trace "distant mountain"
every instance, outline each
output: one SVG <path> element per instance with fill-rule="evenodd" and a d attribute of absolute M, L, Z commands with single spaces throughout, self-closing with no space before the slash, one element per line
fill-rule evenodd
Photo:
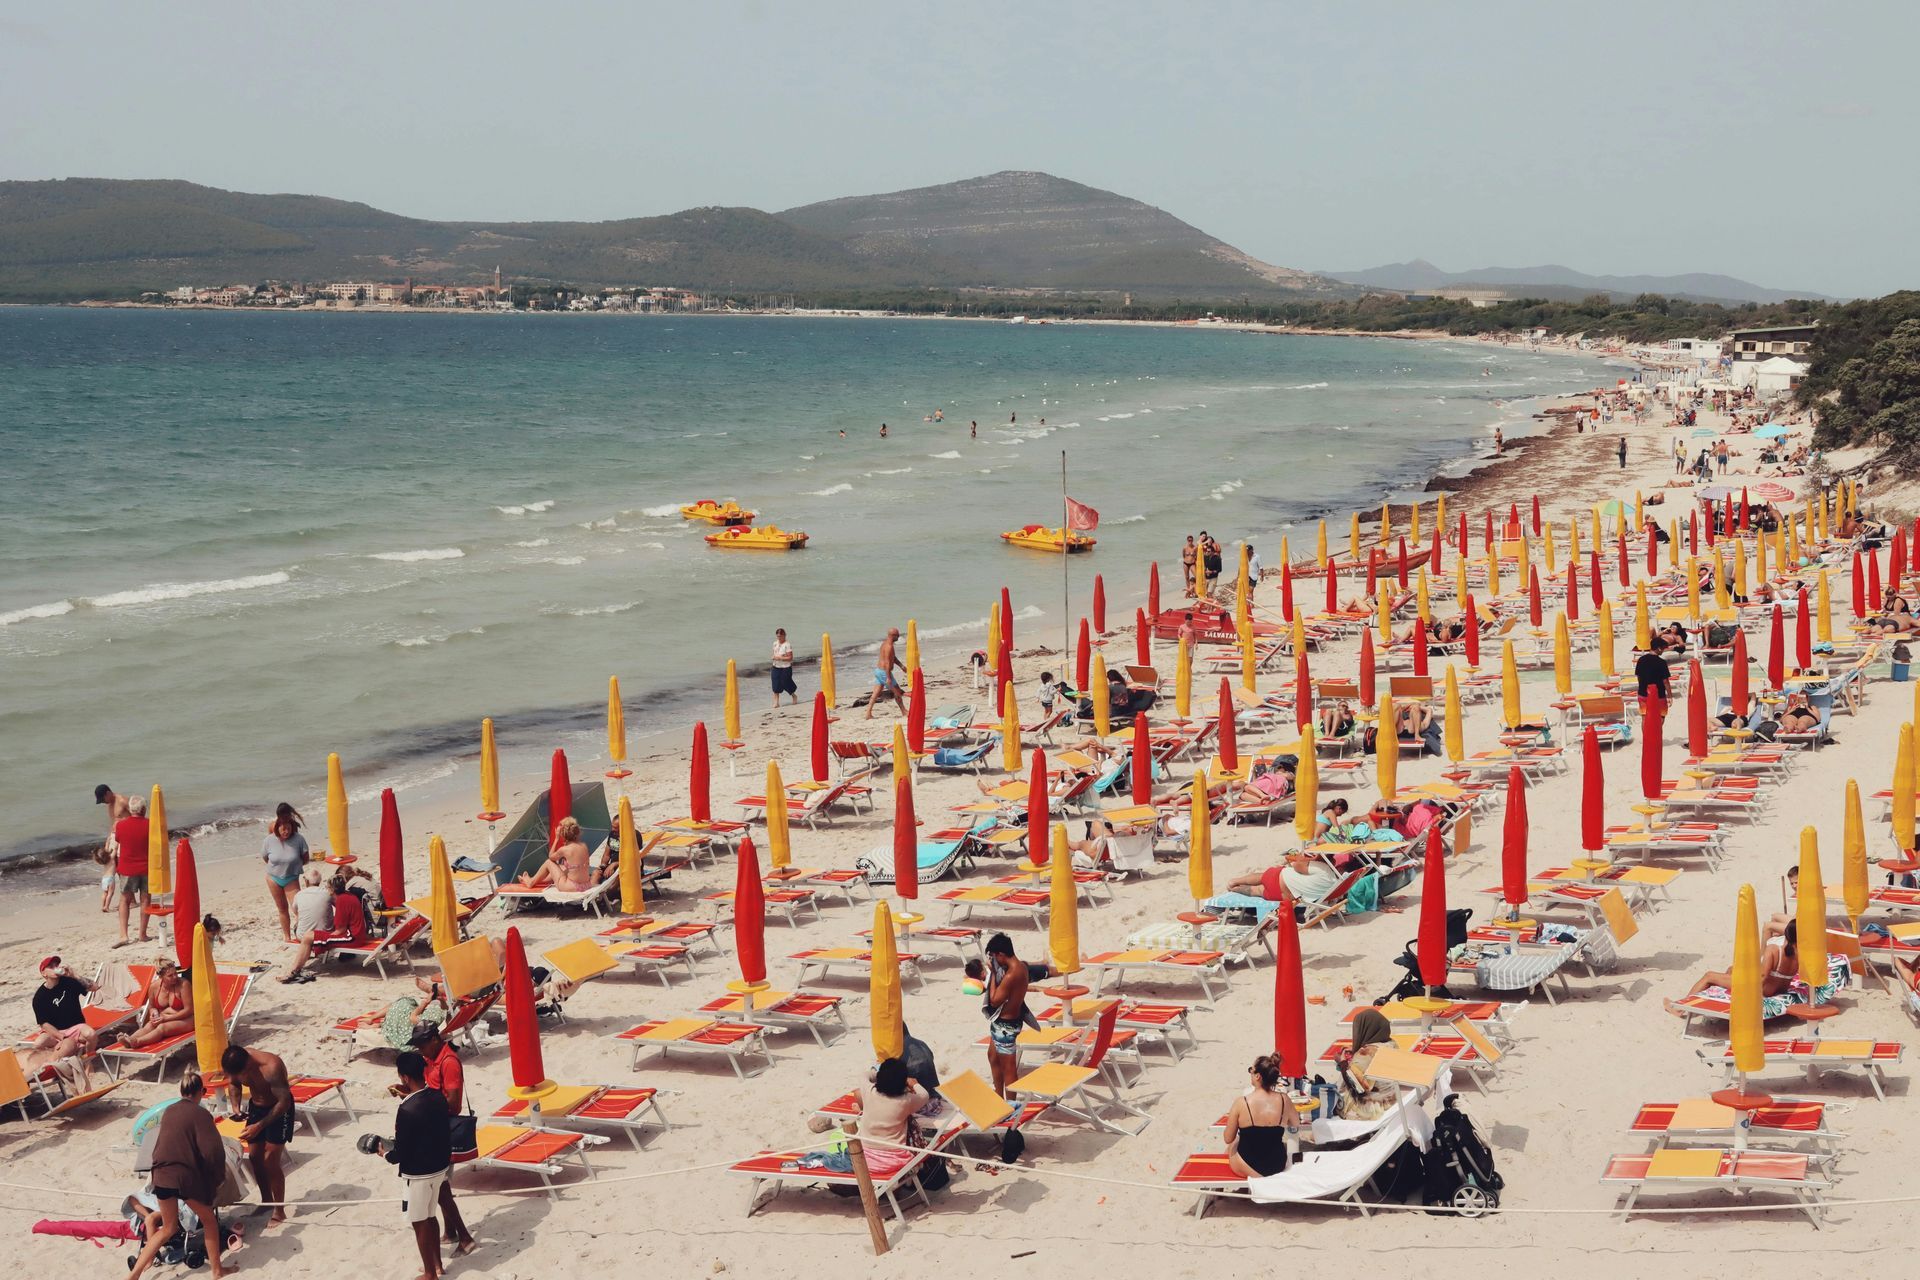
<path fill-rule="evenodd" d="M 1428 261 L 1417 260 L 1361 270 L 1327 272 L 1332 278 L 1354 284 L 1403 292 L 1425 292 L 1443 288 L 1497 288 L 1513 294 L 1565 300 L 1598 292 L 1624 296 L 1653 293 L 1706 301 L 1768 304 L 1796 299 L 1829 300 L 1813 292 L 1771 289 L 1729 276 L 1705 273 L 1658 276 L 1647 275 L 1615 276 L 1592 275 L 1559 265 L 1519 268 L 1490 267 L 1464 272 L 1446 272 Z"/>
<path fill-rule="evenodd" d="M 778 215 L 748 208 L 698 208 L 663 216 L 596 222 L 444 222 L 407 218 L 361 204 L 305 195 L 254 195 L 170 180 L 75 179 L 0 183 L 0 300 L 110 297 L 193 284 L 352 280 L 466 283 L 490 281 L 497 265 L 507 281 L 601 286 L 651 284 L 746 292 L 881 290 L 927 287 L 1131 291 L 1196 298 L 1353 293 L 1352 288 L 1303 272 L 1262 263 L 1158 209 L 1112 193 L 1038 173 L 1004 173 L 943 186 L 810 205 Z"/>

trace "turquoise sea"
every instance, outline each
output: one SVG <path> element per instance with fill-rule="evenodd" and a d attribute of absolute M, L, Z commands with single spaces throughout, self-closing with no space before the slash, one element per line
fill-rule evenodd
<path fill-rule="evenodd" d="M 1256 536 L 1269 565 L 1288 526 L 1383 499 L 1476 450 L 1497 421 L 1513 432 L 1535 397 L 1596 385 L 1599 360 L 1476 345 L 1170 329 L 872 319 L 248 314 L 0 308 L 0 794 L 7 820 L 0 853 L 47 849 L 95 837 L 94 783 L 130 792 L 162 781 L 176 826 L 317 797 L 328 751 L 342 752 L 354 787 L 432 783 L 477 749 L 477 720 L 495 716 L 510 772 L 565 744 L 598 756 L 607 676 L 620 676 L 635 738 L 718 717 L 719 674 L 730 656 L 757 672 L 777 625 L 811 658 L 823 630 L 848 650 L 915 616 L 929 655 L 970 648 L 1000 586 L 1012 589 L 1023 643 L 1059 643 L 1064 616 L 1058 560 L 1003 547 L 997 533 L 1028 522 L 1059 523 L 1062 450 L 1073 495 L 1103 513 L 1097 552 L 1074 562 L 1077 601 L 1103 571 L 1115 616 L 1130 616 L 1155 557 L 1175 583 L 1182 535 Z M 675 508 L 700 497 L 736 498 L 770 522 L 812 534 L 808 550 L 783 555 L 712 551 Z M 842 697 L 860 685 L 862 661 L 841 661 Z"/>

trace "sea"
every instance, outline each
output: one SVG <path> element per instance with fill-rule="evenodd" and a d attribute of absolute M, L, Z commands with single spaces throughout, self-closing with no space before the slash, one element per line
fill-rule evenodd
<path fill-rule="evenodd" d="M 1304 555 L 1317 517 L 1376 505 L 1484 452 L 1494 425 L 1522 434 L 1539 398 L 1612 381 L 1598 357 L 1458 342 L 1246 333 L 1222 329 L 789 316 L 418 315 L 0 308 L 0 857 L 63 850 L 100 837 L 95 784 L 135 793 L 162 782 L 174 826 L 262 816 L 282 799 L 319 810 L 328 752 L 340 752 L 356 800 L 381 788 L 471 788 L 480 718 L 494 717 L 507 774 L 539 774 L 553 747 L 603 760 L 607 677 L 619 676 L 635 751 L 721 713 L 722 670 L 736 658 L 748 706 L 762 704 L 772 629 L 786 627 L 805 665 L 833 634 L 843 701 L 863 684 L 868 651 L 887 628 L 916 618 L 928 665 L 965 660 L 1003 586 L 1015 602 L 1017 647 L 1062 644 L 1101 572 L 1113 618 L 1132 618 L 1152 559 L 1177 589 L 1182 536 L 1205 529 L 1225 543 L 1250 537 L 1273 566 L 1283 534 Z M 677 507 L 707 497 L 736 500 L 811 542 L 786 554 L 713 550 Z M 1060 522 L 1064 491 L 1099 510 L 1098 549 L 1070 561 L 1003 545 L 1002 530 Z"/>

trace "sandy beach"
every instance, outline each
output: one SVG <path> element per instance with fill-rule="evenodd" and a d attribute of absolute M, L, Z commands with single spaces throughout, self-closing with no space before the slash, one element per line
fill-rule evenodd
<path fill-rule="evenodd" d="M 808 1146 L 811 1111 L 864 1081 L 872 1061 L 865 977 L 809 985 L 842 996 L 851 1033 L 822 1049 L 800 1030 L 772 1036 L 774 1066 L 742 1083 L 720 1060 L 645 1056 L 636 1073 L 615 1033 L 644 1019 L 689 1014 L 736 977 L 730 938 L 669 989 L 639 972 L 615 972 L 585 984 L 541 1036 L 548 1074 L 567 1083 L 654 1085 L 673 1127 L 632 1151 L 621 1137 L 593 1152 L 597 1180 L 568 1175 L 556 1200 L 503 1173 L 463 1170 L 454 1181 L 481 1248 L 451 1273 L 526 1278 L 566 1268 L 618 1276 L 643 1264 L 682 1273 L 898 1275 L 1084 1273 L 1143 1266 L 1177 1277 L 1249 1273 L 1285 1248 L 1317 1264 L 1408 1276 L 1699 1274 L 1709 1267 L 1825 1265 L 1900 1247 L 1911 1205 L 1862 1203 L 1906 1196 L 1904 1137 L 1913 1132 L 1910 1063 L 1892 1064 L 1884 1102 L 1857 1075 L 1772 1068 L 1762 1082 L 1777 1095 L 1827 1099 L 1841 1149 L 1825 1232 L 1792 1210 L 1731 1214 L 1726 1194 L 1648 1194 L 1645 1207 L 1685 1214 L 1611 1217 L 1618 1195 L 1599 1180 L 1610 1155 L 1646 1149 L 1627 1129 L 1639 1104 L 1706 1096 L 1722 1079 L 1660 1003 L 1730 957 L 1736 889 L 1752 883 L 1763 915 L 1782 909 L 1780 881 L 1806 824 L 1818 829 L 1827 884 L 1839 882 L 1843 785 L 1886 788 L 1897 727 L 1915 714 L 1911 688 L 1887 682 L 1882 662 L 1857 715 L 1835 717 L 1833 745 L 1796 755 L 1766 816 L 1735 828 L 1717 871 L 1691 860 L 1608 973 L 1574 976 L 1556 1005 L 1536 995 L 1513 1018 L 1514 1046 L 1482 1091 L 1462 1086 L 1462 1105 L 1494 1148 L 1506 1184 L 1501 1215 L 1483 1220 L 1222 1203 L 1198 1221 L 1168 1180 L 1187 1155 L 1219 1146 L 1209 1127 L 1244 1085 L 1246 1064 L 1271 1048 L 1273 965 L 1263 947 L 1231 970 L 1230 990 L 1191 1018 L 1199 1046 L 1179 1061 L 1150 1045 L 1132 1098 L 1152 1119 L 1134 1138 L 1045 1118 L 1029 1132 L 1026 1158 L 994 1175 L 961 1167 L 876 1261 L 856 1202 L 793 1189 L 748 1218 L 748 1182 L 719 1167 L 764 1149 Z M 232 1264 L 246 1275 L 416 1275 L 390 1169 L 353 1149 L 356 1133 L 391 1131 L 390 1054 L 347 1058 L 328 1030 L 335 1019 L 380 1007 L 408 987 L 343 963 L 291 987 L 262 974 L 239 1020 L 236 1041 L 280 1053 L 296 1073 L 344 1076 L 359 1120 L 323 1113 L 321 1137 L 303 1130 L 289 1150 L 289 1197 L 317 1203 L 270 1230 L 256 1209 Z M 175 1093 L 145 1079 L 73 1117 L 0 1124 L 6 1218 L 27 1266 L 121 1273 L 120 1252 L 26 1234 L 34 1220 L 108 1218 L 135 1184 L 126 1147 L 132 1117 Z M 1559 426 L 1449 487 L 1477 537 L 1482 512 L 1533 498 L 1562 530 L 1600 500 L 1661 492 L 1673 475 L 1672 430 L 1660 408 L 1641 426 L 1624 416 L 1588 435 Z M 1310 1057 L 1343 1033 L 1339 1018 L 1401 976 L 1391 960 L 1418 929 L 1418 884 L 1371 912 L 1303 935 Z M 0 941 L 0 995 L 24 1025 L 38 957 L 57 952 L 84 975 L 105 959 L 151 961 L 161 944 L 110 953 L 111 925 L 84 868 L 69 869 L 76 887 L 36 892 Z M 257 832 L 226 831 L 200 846 L 205 907 L 228 925 L 221 960 L 286 963 L 256 856 Z M 904 1016 L 946 1074 L 986 1070 L 978 998 L 963 994 L 955 952 L 929 949 L 923 987 L 907 986 Z M 728 818 L 775 758 L 788 781 L 806 776 L 811 680 L 799 706 L 768 713 L 763 682 L 748 682 L 737 779 L 716 751 L 713 807 Z M 1120 949 L 1127 935 L 1191 908 L 1184 865 L 1167 861 L 1079 917 L 1083 953 Z M 489 838 L 473 787 L 455 806 L 404 810 L 410 892 L 424 892 L 428 833 L 443 835 L 452 856 L 485 857 Z M 888 801 L 793 834 L 796 865 L 842 867 L 887 848 L 893 815 Z M 1578 746 L 1573 767 L 1529 791 L 1531 864 L 1560 865 L 1580 849 Z M 831 900 L 815 922 L 767 924 L 770 978 L 790 990 L 802 948 L 853 945 L 873 908 Z M 685 741 L 634 762 L 635 776 L 607 785 L 645 824 L 685 813 Z M 1449 860 L 1449 901 L 1487 919 L 1499 877 L 1499 801 L 1475 816 L 1473 845 Z M 1074 564 L 1075 609 L 1084 608 L 1097 570 L 1110 592 L 1108 658 L 1132 654 L 1131 614 L 1144 592 L 1148 566 L 1093 558 Z M 1298 843 L 1289 823 L 1215 828 L 1216 883 L 1271 865 Z M 1843 995 L 1829 1037 L 1907 1042 L 1912 1029 L 1895 996 L 1871 984 Z M 572 908 L 503 914 L 493 906 L 475 930 L 496 937 L 513 924 L 534 956 L 608 926 Z M 703 895 L 733 886 L 733 866 L 677 871 L 650 906 L 678 918 L 715 918 Z M 866 681 L 864 654 L 840 662 L 836 738 L 886 739 L 896 716 L 849 706 Z M 504 1038 L 465 1057 L 469 1098 L 483 1116 L 502 1101 L 511 1078 Z M 1045 633 L 1016 632 L 1016 686 L 1029 716 L 1042 669 L 1061 670 L 1056 618 Z M 1624 823 L 1639 797 L 1639 745 L 1606 758 L 1607 817 Z M 922 772 L 914 798 L 926 821 L 976 797 L 972 778 Z M 963 665 L 926 670 L 928 705 L 979 701 Z M 1467 752 L 1496 745 L 1498 701 L 1467 707 Z M 1043 956 L 1046 938 L 1023 918 L 981 914 L 977 923 L 1009 930 L 1024 956 Z M 1312 656 L 1317 678 L 1355 671 L 1357 636 Z M 502 808 L 517 815 L 546 788 L 545 776 L 505 777 Z M 1523 707 L 1540 714 L 1554 698 L 1550 669 L 1523 672 Z M 355 805 L 352 843 L 366 860 L 376 847 L 378 805 Z M 1401 786 L 1438 779 L 1445 762 L 1429 756 L 1400 764 Z M 1130 980 L 1126 992 L 1192 1002 L 1193 986 Z M 1728 483 L 1757 477 L 1756 441 L 1742 436 Z M 1670 775 L 1684 755 L 1685 719 L 1670 715 L 1664 739 Z M 1850 617 L 1848 574 L 1833 572 L 1835 627 Z M 1179 588 L 1177 544 L 1158 561 L 1169 601 Z M 1868 801 L 1869 850 L 1882 857 L 1888 828 Z M 1255 606 L 1277 618 L 1280 580 L 1269 573 Z M 921 891 L 931 921 L 944 918 L 947 882 Z M 1576 688 L 1598 678 L 1594 654 L 1575 654 Z M 576 781 L 600 777 L 607 759 L 573 759 Z M 986 860 L 962 883 L 979 884 L 1012 869 Z M 1631 643 L 1631 608 L 1615 605 L 1623 657 Z M 899 620 L 875 604 L 868 644 Z M 1669 490 L 1661 519 L 1687 511 L 1687 490 Z M 1195 701 L 1211 704 L 1218 677 L 1196 678 Z M 1172 644 L 1159 641 L 1155 656 L 1171 687 Z M 1311 553 L 1311 529 L 1291 537 L 1295 557 Z M 1763 627 L 1749 635 L 1757 666 L 1766 655 Z M 721 720 L 717 676 L 708 726 Z"/>

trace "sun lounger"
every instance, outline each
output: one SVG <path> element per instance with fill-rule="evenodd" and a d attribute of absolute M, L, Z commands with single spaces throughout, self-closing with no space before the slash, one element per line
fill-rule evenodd
<path fill-rule="evenodd" d="M 490 1117 L 515 1125 L 566 1132 L 610 1128 L 626 1134 L 636 1151 L 641 1149 L 640 1132 L 647 1128 L 672 1129 L 658 1102 L 658 1091 L 654 1088 L 562 1085 L 539 1101 L 537 1113 L 530 1101 L 510 1098 Z"/>
<path fill-rule="evenodd" d="M 1394 1043 L 1411 1053 L 1438 1058 L 1453 1067 L 1461 1069 L 1484 1091 L 1482 1074 L 1495 1075 L 1505 1053 L 1470 1020 L 1463 1018 L 1443 1025 L 1445 1030 L 1437 1034 L 1421 1032 L 1394 1034 Z M 1336 1063 L 1342 1054 L 1351 1048 L 1351 1040 L 1336 1039 L 1320 1057 L 1323 1062 Z"/>
<path fill-rule="evenodd" d="M 1161 1043 L 1176 1061 L 1182 1058 L 1185 1052 L 1197 1048 L 1198 1042 L 1189 1019 L 1189 1006 L 1176 1003 L 1133 1001 L 1116 997 L 1090 998 L 1075 999 L 1071 1007 L 1072 1021 L 1082 1023 L 1095 1021 L 1108 1005 L 1116 1005 L 1115 1028 L 1145 1033 L 1144 1040 Z M 1039 1013 L 1036 1017 L 1043 1022 L 1057 1021 L 1069 1011 L 1066 1005 L 1056 1004 Z"/>
<path fill-rule="evenodd" d="M 1683 1190 L 1718 1188 L 1747 1194 L 1757 1191 L 1780 1191 L 1792 1195 L 1817 1229 L 1824 1211 L 1823 1194 L 1832 1184 L 1812 1170 L 1812 1158 L 1806 1155 L 1725 1150 L 1662 1148 L 1647 1154 L 1612 1156 L 1600 1181 L 1622 1188 L 1623 1197 L 1617 1212 L 1629 1217 L 1641 1193 L 1649 1188 Z"/>
<path fill-rule="evenodd" d="M 482 1125 L 477 1128 L 477 1156 L 466 1164 L 467 1168 L 506 1171 L 537 1176 L 550 1195 L 557 1197 L 560 1190 L 553 1180 L 571 1163 L 584 1170 L 590 1179 L 597 1174 L 587 1157 L 587 1147 L 609 1142 L 606 1136 L 557 1131 L 550 1129 L 534 1130 L 515 1125 Z"/>
<path fill-rule="evenodd" d="M 617 963 L 651 974 L 659 980 L 664 988 L 670 987 L 669 974 L 678 969 L 683 969 L 690 980 L 697 975 L 690 948 L 679 944 L 659 942 L 635 943 L 614 942 L 605 948 Z"/>
<path fill-rule="evenodd" d="M 1228 981 L 1223 952 L 1136 949 L 1095 954 L 1085 962 L 1085 971 L 1091 975 L 1094 995 L 1100 996 L 1109 980 L 1116 986 L 1125 982 L 1128 976 L 1136 972 L 1157 978 L 1182 977 L 1197 980 L 1209 1003 L 1217 998 L 1213 982 L 1219 981 L 1222 993 L 1227 989 Z"/>
<path fill-rule="evenodd" d="M 676 1051 L 709 1056 L 717 1054 L 724 1057 L 738 1078 L 743 1079 L 774 1063 L 766 1039 L 767 1027 L 752 1023 L 718 1021 L 702 1018 L 653 1019 L 615 1034 L 613 1038 L 634 1045 L 633 1069 L 638 1070 L 641 1057 L 648 1048 L 659 1049 L 663 1060 Z M 752 1071 L 745 1070 L 745 1063 L 755 1058 L 761 1059 L 765 1065 Z"/>
<path fill-rule="evenodd" d="M 167 1065 L 171 1059 L 195 1045 L 195 1032 L 189 1029 L 164 1040 L 141 1048 L 101 1045 L 98 1056 L 115 1079 L 123 1075 L 138 1076 L 149 1067 L 156 1069 L 156 1083 L 164 1083 Z M 257 976 L 251 972 L 221 972 L 217 976 L 222 1018 L 230 1036 Z"/>
<path fill-rule="evenodd" d="M 349 1124 L 357 1121 L 357 1114 L 347 1097 L 344 1078 L 307 1076 L 293 1076 L 289 1082 L 294 1101 L 296 1117 L 306 1123 L 313 1136 L 319 1137 L 321 1133 L 318 1117 L 323 1111 L 342 1113 Z M 338 1105 L 323 1108 L 319 1104 L 321 1100 L 330 1096 L 334 1098 Z"/>
<path fill-rule="evenodd" d="M 474 994 L 455 997 L 450 1016 L 440 1025 L 442 1035 L 448 1042 L 471 1049 L 477 1048 L 488 1038 L 486 1016 L 500 999 L 500 987 L 495 985 Z M 328 1033 L 328 1038 L 341 1040 L 344 1045 L 343 1060 L 350 1063 L 358 1055 L 373 1052 L 399 1052 L 403 1050 L 388 1043 L 382 1030 L 388 1009 L 382 1008 L 344 1018 L 334 1023 Z M 474 939 L 479 942 L 485 945 L 485 939 Z"/>
<path fill-rule="evenodd" d="M 577 906 L 596 915 L 603 914 L 610 899 L 618 900 L 618 880 L 610 877 L 593 883 L 585 890 L 575 891 L 548 886 L 535 887 L 512 883 L 501 885 L 498 893 L 509 915 L 534 903 L 555 906 Z"/>
<path fill-rule="evenodd" d="M 71 1114 L 117 1091 L 127 1081 L 110 1080 L 96 1087 L 79 1092 L 69 1091 L 66 1079 L 49 1064 L 41 1069 L 33 1080 L 28 1079 L 14 1050 L 0 1050 L 0 1107 L 18 1104 L 23 1120 L 28 1119 L 27 1099 L 37 1095 L 43 1107 L 43 1118 Z"/>
<path fill-rule="evenodd" d="M 843 897 L 847 906 L 855 906 L 855 890 L 868 902 L 874 899 L 866 870 L 862 868 L 833 869 L 788 867 L 769 871 L 762 878 L 768 889 L 805 887 L 818 893 L 836 893 Z"/>
<path fill-rule="evenodd" d="M 1766 1038 L 1763 1042 L 1766 1067 L 1787 1064 L 1804 1066 L 1812 1078 L 1823 1070 L 1835 1068 L 1859 1071 L 1866 1079 L 1877 1098 L 1884 1100 L 1885 1066 L 1901 1062 L 1905 1045 L 1895 1041 Z M 1721 1064 L 1731 1076 L 1734 1072 L 1731 1051 L 1722 1045 L 1700 1050 L 1703 1059 Z"/>
<path fill-rule="evenodd" d="M 1377 1008 L 1395 1029 L 1412 1028 L 1424 1031 L 1436 1026 L 1462 1021 L 1471 1022 L 1497 1043 L 1512 1045 L 1512 1022 L 1523 1004 L 1492 1001 L 1456 1001 L 1430 1015 L 1399 1001 L 1392 1001 L 1376 1006 L 1354 1006 L 1342 1019 L 1342 1024 L 1350 1024 L 1364 1007 Z"/>
<path fill-rule="evenodd" d="M 801 968 L 797 982 L 804 986 L 810 978 L 824 979 L 836 970 L 851 969 L 863 975 L 871 974 L 872 952 L 864 948 L 847 947 L 843 948 L 814 948 L 790 955 L 790 959 L 800 962 Z M 914 953 L 898 953 L 899 968 L 903 980 L 910 978 L 916 987 L 922 985 L 923 980 L 919 967 L 919 956 Z"/>
<path fill-rule="evenodd" d="M 1628 1128 L 1630 1133 L 1651 1139 L 1655 1150 L 1678 1140 L 1711 1140 L 1724 1143 L 1735 1142 L 1736 1131 L 1744 1122 L 1747 1145 L 1810 1142 L 1824 1154 L 1837 1156 L 1839 1135 L 1826 1125 L 1827 1102 L 1807 1100 L 1778 1100 L 1743 1114 L 1710 1099 L 1700 1098 L 1674 1102 L 1642 1104 Z"/>
<path fill-rule="evenodd" d="M 1103 1130 L 1127 1136 L 1138 1135 L 1150 1121 L 1150 1115 L 1124 1098 L 1127 1084 L 1108 1062 L 1117 1018 L 1117 1005 L 1102 1012 L 1094 1029 L 1094 1039 L 1082 1063 L 1050 1062 L 1020 1076 L 1006 1088 L 1009 1101 L 1030 1100 L 1043 1103 Z M 1139 1126 L 1129 1129 L 1106 1118 L 1111 1110 L 1140 1119 Z"/>
<path fill-rule="evenodd" d="M 822 917 L 816 894 L 810 889 L 769 890 L 762 895 L 767 911 L 779 913 L 789 927 L 798 928 L 800 923 L 799 915 L 809 911 L 816 922 Z M 730 889 L 702 896 L 702 900 L 722 905 L 731 911 L 734 901 L 734 890 Z"/>
<path fill-rule="evenodd" d="M 843 997 L 831 994 L 766 990 L 754 994 L 751 1009 L 747 1005 L 746 997 L 736 994 L 725 995 L 708 1001 L 696 1010 L 699 1015 L 730 1017 L 745 1021 L 758 1021 L 777 1026 L 803 1028 L 811 1034 L 819 1046 L 823 1048 L 849 1031 L 842 1008 Z"/>
<path fill-rule="evenodd" d="M 1046 889 L 1001 885 L 991 885 L 952 889 L 938 896 L 949 904 L 949 924 L 955 924 L 971 918 L 976 909 L 991 908 L 1026 915 L 1036 929 L 1044 925 L 1050 906 L 1050 893 Z"/>
<path fill-rule="evenodd" d="M 850 1170 L 844 1173 L 824 1168 L 803 1168 L 798 1162 L 811 1153 L 806 1149 L 762 1153 L 730 1166 L 729 1173 L 752 1178 L 747 1213 L 751 1217 L 761 1206 L 762 1188 L 770 1183 L 774 1188 L 774 1198 L 787 1185 L 817 1185 L 854 1187 L 857 1183 L 856 1175 Z M 942 1131 L 927 1146 L 913 1153 L 904 1164 L 886 1176 L 873 1178 L 874 1193 L 889 1206 L 896 1221 L 904 1225 L 905 1219 L 896 1195 L 903 1188 L 930 1204 L 918 1176 L 926 1161 L 956 1141 L 962 1130 L 956 1127 Z"/>
<path fill-rule="evenodd" d="M 315 942 L 315 954 L 330 957 L 357 957 L 363 968 L 371 963 L 383 981 L 387 978 L 386 963 L 404 964 L 410 972 L 413 966 L 411 951 L 414 945 L 426 936 L 431 922 L 427 917 L 410 912 L 385 938 L 369 938 L 359 942 Z"/>
<path fill-rule="evenodd" d="M 1432 1127 L 1416 1102 L 1404 1099 L 1359 1146 L 1339 1151 L 1306 1151 L 1281 1174 L 1248 1180 L 1234 1173 L 1223 1151 L 1190 1156 L 1172 1178 L 1173 1187 L 1193 1193 L 1194 1216 L 1203 1216 L 1215 1198 L 1244 1197 L 1257 1204 L 1288 1204 L 1315 1203 L 1354 1206 L 1365 1216 L 1371 1212 L 1361 1193 L 1406 1140 L 1424 1146 Z"/>
<path fill-rule="evenodd" d="M 913 944 L 932 942 L 944 944 L 953 947 L 958 957 L 963 961 L 969 958 L 984 958 L 983 943 L 983 930 L 971 927 L 930 927 L 923 923 L 912 927 L 907 936 Z M 860 930 L 859 936 L 870 941 L 873 931 L 869 929 Z"/>
<path fill-rule="evenodd" d="M 716 955 L 723 954 L 717 936 L 721 925 L 713 922 L 641 916 L 624 918 L 610 928 L 601 931 L 598 936 L 625 941 L 662 942 L 685 946 L 691 951 L 703 943 Z"/>

